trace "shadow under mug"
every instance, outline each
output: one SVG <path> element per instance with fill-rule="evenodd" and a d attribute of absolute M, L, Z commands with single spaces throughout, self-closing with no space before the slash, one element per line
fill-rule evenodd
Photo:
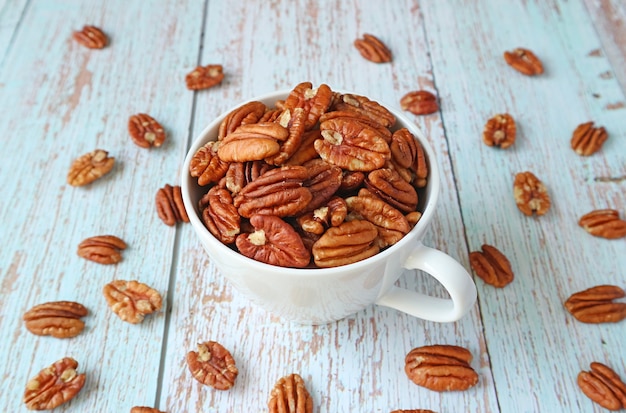
<path fill-rule="evenodd" d="M 289 320 L 305 324 L 322 324 L 335 321 L 362 310 L 372 304 L 387 306 L 423 319 L 439 322 L 450 322 L 458 320 L 468 312 L 476 301 L 476 287 L 468 272 L 453 258 L 441 251 L 424 246 L 421 241 L 434 216 L 440 185 L 439 171 L 432 149 L 420 129 L 400 112 L 386 106 L 396 117 L 396 128 L 407 127 L 423 147 L 429 166 L 428 182 L 420 202 L 422 217 L 412 230 L 394 245 L 365 260 L 339 267 L 295 269 L 270 265 L 248 258 L 223 244 L 208 231 L 202 222 L 198 202 L 209 188 L 198 186 L 196 179 L 189 175 L 190 160 L 197 150 L 209 141 L 216 140 L 220 123 L 229 112 L 241 105 L 237 105 L 211 122 L 193 142 L 184 162 L 181 179 L 181 190 L 184 204 L 191 223 L 204 248 L 219 271 L 238 291 L 268 311 Z M 439 281 L 449 294 L 449 298 L 439 298 L 397 287 L 395 283 L 406 269 L 424 271 Z M 287 97 L 291 90 L 282 90 L 251 99 L 273 107 L 276 101 Z M 199 277 L 209 274 L 208 268 L 205 274 L 194 274 Z"/>

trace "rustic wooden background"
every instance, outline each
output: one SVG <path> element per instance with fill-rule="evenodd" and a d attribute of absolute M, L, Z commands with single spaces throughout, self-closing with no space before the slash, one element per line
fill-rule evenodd
<path fill-rule="evenodd" d="M 124 412 L 137 405 L 153 406 L 170 413 L 265 411 L 270 389 L 279 377 L 296 371 L 305 379 L 318 412 L 388 412 L 394 409 L 424 408 L 440 412 L 603 412 L 578 390 L 575 376 L 593 360 L 607 363 L 626 379 L 626 324 L 588 325 L 577 322 L 561 306 L 571 293 L 605 282 L 626 287 L 626 241 L 592 238 L 576 225 L 579 216 L 593 209 L 611 207 L 626 215 L 626 3 L 620 0 L 414 1 L 109 0 L 105 2 L 66 0 L 0 0 L 0 229 L 2 236 L 0 263 L 0 407 L 13 412 L 27 411 L 21 400 L 27 380 L 62 356 L 73 356 L 88 379 L 83 391 L 57 412 Z M 469 268 L 468 253 L 486 242 L 497 246 L 509 257 L 517 277 L 505 289 L 494 289 L 477 278 L 478 303 L 467 317 L 450 325 L 427 322 L 375 305 L 340 322 L 314 327 L 287 323 L 246 302 L 213 267 L 189 225 L 168 228 L 157 218 L 153 198 L 163 184 L 176 184 L 188 145 L 211 119 L 233 105 L 272 90 L 289 88 L 304 80 L 353 91 L 395 107 L 406 92 L 422 88 L 435 92 L 442 102 L 439 114 L 413 118 L 434 147 L 442 174 L 440 206 L 425 243 L 447 252 Z M 428 344 L 458 344 L 470 349 L 481 381 L 466 392 L 436 393 L 412 384 L 403 373 L 404 357 L 411 348 Z M 34 304 L 63 299 L 83 302 L 90 310 L 85 331 L 76 338 L 64 340 L 31 335 L 23 326 L 20 316 Z M 100 288 L 113 279 L 136 279 L 155 287 L 167 298 L 164 310 L 139 325 L 125 324 L 108 310 Z M 217 392 L 193 380 L 183 359 L 198 341 L 218 340 L 232 351 L 241 372 L 233 390 Z M 511 194 L 514 173 L 531 169 L 547 185 L 554 204 L 549 214 L 539 218 L 526 218 L 516 208 Z M 72 159 L 99 147 L 118 159 L 113 172 L 87 188 L 73 188 L 64 181 Z M 78 258 L 75 246 L 87 236 L 117 234 L 129 244 L 121 264 L 105 267 Z M 163 148 L 146 150 L 133 145 L 125 130 L 129 115 L 148 112 L 166 127 L 169 137 Z M 484 121 L 499 112 L 510 112 L 518 122 L 518 141 L 506 152 L 481 144 Z M 599 153 L 584 159 L 568 148 L 572 130 L 588 119 L 605 126 L 611 136 Z M 184 87 L 184 75 L 198 64 L 223 63 L 227 77 L 221 86 L 195 94 Z M 547 73 L 534 79 L 520 75 L 505 64 L 501 53 L 519 46 L 530 48 L 543 60 Z M 393 63 L 377 65 L 364 60 L 351 45 L 363 33 L 374 33 L 392 49 Z M 72 42 L 71 33 L 85 24 L 100 26 L 111 37 L 110 47 L 90 51 Z M 429 278 L 407 276 L 399 282 L 406 288 L 442 292 Z"/>

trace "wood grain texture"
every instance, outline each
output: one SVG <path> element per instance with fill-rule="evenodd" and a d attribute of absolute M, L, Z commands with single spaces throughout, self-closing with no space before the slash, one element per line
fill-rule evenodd
<path fill-rule="evenodd" d="M 611 206 L 624 212 L 626 193 L 623 182 L 597 182 L 599 176 L 624 176 L 626 145 L 626 118 L 623 110 L 606 110 L 606 101 L 622 101 L 624 97 L 615 78 L 604 78 L 599 75 L 612 67 L 605 57 L 588 55 L 601 47 L 583 3 L 552 1 L 548 2 L 521 2 L 506 8 L 490 7 L 482 3 L 466 6 L 429 2 L 424 4 L 423 14 L 430 43 L 437 88 L 441 97 L 444 122 L 460 198 L 467 239 L 472 250 L 477 250 L 483 242 L 495 245 L 509 257 L 516 274 L 516 281 L 500 291 L 478 281 L 481 312 L 500 408 L 508 412 L 549 411 L 554 412 L 591 411 L 594 405 L 576 389 L 575 376 L 593 359 L 609 362 L 620 371 L 624 371 L 623 345 L 618 344 L 626 335 L 626 325 L 584 325 L 574 321 L 561 304 L 573 292 L 602 283 L 625 284 L 626 246 L 623 241 L 613 242 L 591 237 L 576 225 L 578 218 L 589 210 Z M 513 174 L 525 170 L 533 171 L 547 186 L 554 205 L 547 215 L 537 218 L 524 217 L 517 209 L 512 196 Z M 509 112 L 518 121 L 518 139 L 515 146 L 505 151 L 487 147 L 481 141 L 482 128 L 488 117 L 501 112 Z M 611 131 L 611 137 L 600 153 L 588 158 L 578 157 L 568 145 L 574 127 L 590 118 Z M 546 74 L 533 78 L 522 76 L 504 63 L 502 52 L 517 47 L 528 47 L 544 61 Z"/>
<path fill-rule="evenodd" d="M 0 69 L 4 61 L 5 54 L 11 44 L 12 39 L 24 13 L 28 2 L 27 0 L 0 0 Z"/>

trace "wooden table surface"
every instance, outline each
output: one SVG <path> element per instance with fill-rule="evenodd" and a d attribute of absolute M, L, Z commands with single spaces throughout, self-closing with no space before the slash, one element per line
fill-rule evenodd
<path fill-rule="evenodd" d="M 563 303 L 570 294 L 601 283 L 626 287 L 626 239 L 608 240 L 592 237 L 577 225 L 578 218 L 591 210 L 610 207 L 626 216 L 626 4 L 623 0 L 473 1 L 321 1 L 113 0 L 101 1 L 47 0 L 0 0 L 0 227 L 2 243 L 0 257 L 0 407 L 11 412 L 27 411 L 22 399 L 27 380 L 64 355 L 74 357 L 88 377 L 84 389 L 58 412 L 128 412 L 133 405 L 153 406 L 167 412 L 263 412 L 276 379 L 297 371 L 313 396 L 315 412 L 388 412 L 395 409 L 430 409 L 436 412 L 602 412 L 577 388 L 576 375 L 594 360 L 608 364 L 626 380 L 626 321 L 613 324 L 582 324 L 565 311 Z M 440 112 L 425 116 L 409 115 L 426 134 L 435 151 L 442 176 L 441 203 L 424 243 L 447 252 L 469 269 L 468 254 L 485 243 L 496 245 L 510 258 L 516 280 L 501 290 L 476 279 L 479 302 L 463 320 L 439 325 L 375 305 L 328 326 L 304 326 L 284 321 L 247 302 L 214 268 L 188 223 L 169 228 L 158 219 L 154 203 L 155 192 L 167 183 L 178 184 L 183 160 L 190 143 L 209 121 L 232 106 L 269 91 L 294 87 L 303 80 L 353 91 L 399 109 L 399 99 L 410 90 L 429 89 L 440 98 Z M 456 344 L 470 349 L 480 383 L 468 391 L 439 393 L 416 386 L 404 375 L 404 357 L 412 348 L 431 344 Z M 156 288 L 164 296 L 164 308 L 138 326 L 124 323 L 107 308 L 101 286 L 115 279 L 137 279 Z M 33 336 L 23 327 L 22 314 L 36 304 L 57 300 L 79 301 L 89 307 L 85 330 L 73 339 Z M 184 357 L 200 341 L 217 340 L 231 350 L 241 373 L 230 391 L 216 391 L 193 380 Z M 515 173 L 531 170 L 546 184 L 554 205 L 547 215 L 527 218 L 517 210 L 511 191 Z M 106 149 L 117 160 L 113 172 L 87 187 L 70 187 L 65 176 L 73 159 L 96 148 Z M 99 265 L 76 256 L 77 245 L 85 237 L 113 233 L 129 243 L 122 262 L 112 266 Z M 130 114 L 148 112 L 165 126 L 169 137 L 162 148 L 146 150 L 132 144 L 126 129 Z M 508 150 L 489 149 L 480 139 L 487 118 L 504 111 L 513 115 L 518 125 L 517 143 Z M 580 158 L 568 145 L 574 127 L 590 120 L 606 127 L 610 137 L 598 154 Z M 198 64 L 221 63 L 227 76 L 220 86 L 195 93 L 185 88 L 184 76 Z M 502 52 L 521 46 L 533 50 L 545 64 L 545 74 L 535 77 L 522 76 L 504 63 Z M 364 60 L 352 45 L 364 32 L 377 35 L 393 50 L 393 63 L 376 64 Z M 100 26 L 112 39 L 102 51 L 82 48 L 70 36 L 85 24 Z M 428 277 L 403 276 L 398 284 L 411 289 L 441 293 L 442 289 Z"/>

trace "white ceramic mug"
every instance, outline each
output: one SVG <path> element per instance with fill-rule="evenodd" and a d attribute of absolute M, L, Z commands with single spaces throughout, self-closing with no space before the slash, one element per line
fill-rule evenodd
<path fill-rule="evenodd" d="M 387 106 L 396 117 L 396 128 L 407 127 L 421 144 L 429 161 L 429 173 L 423 205 L 423 215 L 415 227 L 396 244 L 373 256 L 359 262 L 334 268 L 296 269 L 269 265 L 246 257 L 223 244 L 206 229 L 200 217 L 197 203 L 209 188 L 199 186 L 189 173 L 190 160 L 197 150 L 209 141 L 216 139 L 220 123 L 230 110 L 211 122 L 193 143 L 186 157 L 182 171 L 181 184 L 182 196 L 191 224 L 205 249 L 221 274 L 227 278 L 237 290 L 265 309 L 286 319 L 306 324 L 323 324 L 338 320 L 359 311 L 372 304 L 387 306 L 423 319 L 440 322 L 456 321 L 465 315 L 476 302 L 476 288 L 468 272 L 455 260 L 441 251 L 424 246 L 421 241 L 435 213 L 440 184 L 438 167 L 434 159 L 433 151 L 419 128 L 401 113 Z M 438 298 L 401 288 L 393 285 L 406 269 L 418 269 L 426 272 L 438 280 L 449 293 L 450 299 Z M 250 99 L 263 102 L 271 108 L 278 99 L 285 99 L 291 91 L 285 90 Z"/>

